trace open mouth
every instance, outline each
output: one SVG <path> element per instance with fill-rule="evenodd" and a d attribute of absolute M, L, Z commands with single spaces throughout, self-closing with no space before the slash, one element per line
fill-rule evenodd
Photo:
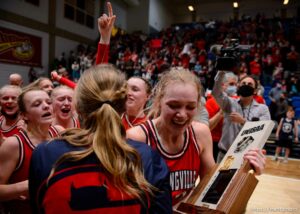
<path fill-rule="evenodd" d="M 61 112 L 67 114 L 72 110 L 70 109 L 61 109 Z"/>
<path fill-rule="evenodd" d="M 48 112 L 44 114 L 43 113 L 42 117 L 48 117 L 52 115 L 50 112 Z"/>

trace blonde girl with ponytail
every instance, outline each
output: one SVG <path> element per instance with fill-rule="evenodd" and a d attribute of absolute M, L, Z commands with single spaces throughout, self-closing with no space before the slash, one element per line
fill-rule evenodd
<path fill-rule="evenodd" d="M 36 199 L 33 207 L 38 212 L 55 213 L 59 212 L 70 213 L 77 211 L 82 211 L 131 213 L 171 213 L 171 197 L 167 166 L 158 154 L 145 145 L 130 140 L 126 142 L 126 135 L 120 115 L 124 110 L 126 99 L 126 85 L 125 76 L 111 65 L 97 65 L 84 72 L 77 85 L 74 98 L 75 102 L 75 107 L 82 120 L 82 129 L 71 129 L 62 134 L 62 139 L 52 141 L 39 147 L 33 155 L 29 181 L 30 195 L 32 199 Z"/>

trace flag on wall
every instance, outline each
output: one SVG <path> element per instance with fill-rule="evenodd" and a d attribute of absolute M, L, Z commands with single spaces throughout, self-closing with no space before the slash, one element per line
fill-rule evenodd
<path fill-rule="evenodd" d="M 6 28 L 0 27 L 0 62 L 14 64 L 30 66 L 34 66 L 36 67 L 41 66 L 41 38 L 31 35 Z"/>

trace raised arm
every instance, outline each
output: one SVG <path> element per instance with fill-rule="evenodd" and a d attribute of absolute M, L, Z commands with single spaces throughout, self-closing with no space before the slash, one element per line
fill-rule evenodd
<path fill-rule="evenodd" d="M 215 78 L 215 81 L 212 92 L 212 96 L 213 96 L 220 107 L 223 111 L 227 113 L 231 113 L 231 109 L 230 98 L 224 93 L 223 92 L 222 87 L 223 81 L 225 74 L 225 72 L 223 71 L 218 71 L 218 72 Z"/>
<path fill-rule="evenodd" d="M 64 76 L 58 75 L 58 74 L 56 71 L 52 71 L 51 74 L 51 78 L 55 81 L 59 82 L 60 84 L 65 85 L 73 89 L 75 89 L 76 85 L 76 83 L 72 81 L 67 78 L 63 77 Z"/>
<path fill-rule="evenodd" d="M 113 11 L 112 6 L 110 2 L 107 3 L 108 15 L 104 14 L 100 17 L 98 19 L 98 28 L 100 35 L 100 40 L 98 44 L 98 47 L 96 60 L 96 64 L 108 63 L 109 47 L 110 39 L 112 31 L 116 17 L 113 13 Z"/>

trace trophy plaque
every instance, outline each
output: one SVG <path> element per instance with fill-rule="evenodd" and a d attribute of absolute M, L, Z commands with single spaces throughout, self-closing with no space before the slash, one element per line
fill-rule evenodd
<path fill-rule="evenodd" d="M 192 192 L 188 197 L 186 201 L 179 204 L 175 213 L 243 213 L 246 207 L 247 203 L 255 188 L 258 182 L 249 163 L 243 160 L 243 156 L 249 149 L 256 148 L 262 149 L 272 131 L 274 125 L 274 121 L 257 121 L 255 122 L 246 122 L 226 154 L 221 163 L 214 168 L 200 183 Z"/>

